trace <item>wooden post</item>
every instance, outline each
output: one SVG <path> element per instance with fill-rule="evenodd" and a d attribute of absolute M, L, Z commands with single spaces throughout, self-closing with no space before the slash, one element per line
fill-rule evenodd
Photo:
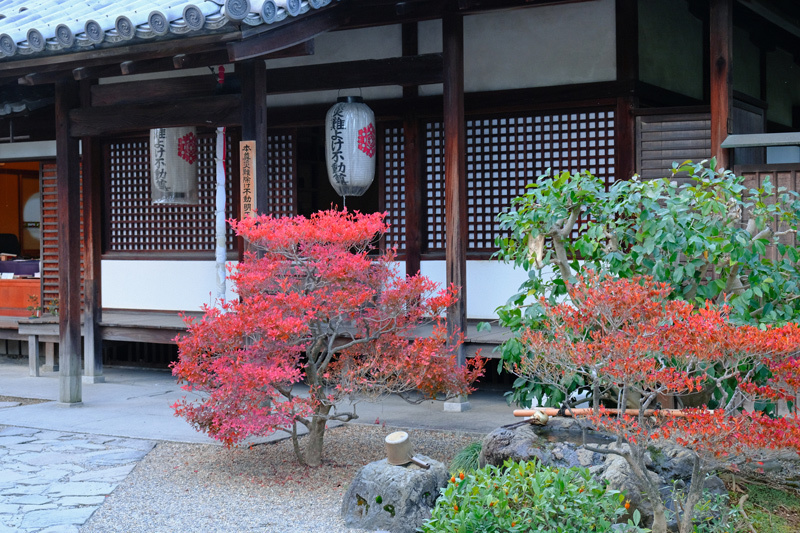
<path fill-rule="evenodd" d="M 258 214 L 270 214 L 269 204 L 268 167 L 267 136 L 266 70 L 265 60 L 259 58 L 238 63 L 236 67 L 242 81 L 242 141 L 256 141 L 256 168 L 254 169 L 256 198 L 256 207 Z"/>
<path fill-rule="evenodd" d="M 444 85 L 443 89 L 445 148 L 445 210 L 446 232 L 446 280 L 448 285 L 452 284 L 461 288 L 458 300 L 447 312 L 447 328 L 450 339 L 455 334 L 466 333 L 466 257 L 467 235 L 465 152 L 464 79 L 463 35 L 463 16 L 458 12 L 447 10 L 442 18 L 443 40 Z M 462 399 L 451 406 L 445 406 L 446 410 L 464 410 L 469 408 L 469 403 Z M 463 345 L 459 348 L 458 361 L 461 366 L 466 365 L 466 353 Z"/>
<path fill-rule="evenodd" d="M 84 240 L 84 374 L 83 381 L 89 383 L 104 382 L 102 358 L 102 337 L 100 333 L 99 324 L 102 319 L 101 286 L 101 227 L 102 185 L 100 149 L 95 138 L 88 136 L 82 138 L 82 181 Z M 80 83 L 82 108 L 91 107 L 91 86 L 93 82 L 85 80 Z"/>
<path fill-rule="evenodd" d="M 717 167 L 729 168 L 729 152 L 720 146 L 731 131 L 732 79 L 732 0 L 710 0 L 710 41 L 709 45 L 710 55 L 710 98 L 711 120 L 711 155 L 717 157 Z"/>
<path fill-rule="evenodd" d="M 29 371 L 29 376 L 34 377 L 38 377 L 40 373 L 39 361 L 40 357 L 40 349 L 38 335 L 30 335 L 28 342 Z"/>
<path fill-rule="evenodd" d="M 423 214 L 423 198 L 424 178 L 421 167 L 421 149 L 419 123 L 417 116 L 412 106 L 408 106 L 403 120 L 404 144 L 405 200 L 405 227 L 406 275 L 413 276 L 419 272 L 421 267 L 422 231 L 424 219 Z M 418 28 L 417 23 L 407 23 L 402 25 L 402 50 L 403 56 L 418 56 Z M 419 95 L 418 87 L 414 86 L 403 87 L 403 98 L 415 98 Z"/>
<path fill-rule="evenodd" d="M 68 404 L 76 404 L 82 401 L 81 371 L 80 246 L 80 169 L 78 140 L 69 135 L 69 111 L 79 106 L 78 84 L 72 80 L 55 82 L 55 108 L 56 126 L 58 231 L 59 307 L 59 401 Z"/>
<path fill-rule="evenodd" d="M 635 121 L 633 114 L 636 103 L 634 96 L 635 85 L 639 78 L 638 23 L 638 0 L 617 0 L 616 20 L 617 72 L 617 81 L 626 82 L 626 95 L 618 97 L 615 112 L 615 128 L 617 163 L 614 177 L 618 180 L 630 179 L 635 172 L 636 164 Z"/>

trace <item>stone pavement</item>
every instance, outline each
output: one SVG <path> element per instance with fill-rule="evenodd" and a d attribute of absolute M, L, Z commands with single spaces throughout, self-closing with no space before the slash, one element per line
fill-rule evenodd
<path fill-rule="evenodd" d="M 58 403 L 58 373 L 43 373 L 41 377 L 29 377 L 27 362 L 0 357 L 0 396 L 45 400 L 40 403 L 21 405 L 12 402 L 0 403 L 0 533 L 13 532 L 36 533 L 77 532 L 104 500 L 158 441 L 219 444 L 192 428 L 185 420 L 175 417 L 171 405 L 184 394 L 169 372 L 112 368 L 105 369 L 105 383 L 83 384 L 83 402 L 78 407 Z M 445 412 L 441 402 L 424 402 L 418 405 L 409 404 L 396 397 L 387 397 L 376 403 L 359 403 L 357 411 L 360 416 L 356 423 L 381 424 L 404 428 L 435 429 L 487 433 L 501 425 L 516 421 L 504 400 L 502 391 L 483 390 L 471 396 L 472 410 L 464 412 Z M 284 438 L 281 432 L 259 441 Z"/>
<path fill-rule="evenodd" d="M 31 533 L 61 533 L 76 532 L 135 466 L 156 445 L 153 441 L 17 427 L 0 427 L 0 533 L 12 532 Z"/>

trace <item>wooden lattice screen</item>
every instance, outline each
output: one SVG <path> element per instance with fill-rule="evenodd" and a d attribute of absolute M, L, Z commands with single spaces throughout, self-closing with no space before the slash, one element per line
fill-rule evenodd
<path fill-rule="evenodd" d="M 295 215 L 297 211 L 296 204 L 296 166 L 295 162 L 297 151 L 296 140 L 296 134 L 287 130 L 268 135 L 267 145 L 269 169 L 268 174 L 268 214 L 280 217 Z"/>
<path fill-rule="evenodd" d="M 467 119 L 466 150 L 468 236 L 468 251 L 481 253 L 493 251 L 495 239 L 501 234 L 495 218 L 510 203 L 511 199 L 524 193 L 526 185 L 551 168 L 553 172 L 588 170 L 605 181 L 608 187 L 615 179 L 616 157 L 614 111 L 608 108 L 565 110 Z M 428 251 L 442 251 L 445 245 L 444 196 L 444 137 L 443 124 L 437 122 L 426 125 L 426 183 Z M 575 231 L 582 225 L 579 220 Z"/>
<path fill-rule="evenodd" d="M 108 177 L 108 252 L 156 253 L 161 252 L 213 252 L 215 244 L 215 198 L 216 192 L 215 159 L 215 132 L 198 134 L 198 205 L 186 205 L 152 204 L 150 191 L 149 148 L 149 138 L 133 138 L 110 143 L 107 150 L 106 173 Z M 233 185 L 230 172 L 231 143 L 227 142 L 228 160 L 226 166 L 228 177 L 226 181 L 227 195 L 226 218 L 234 217 L 233 204 Z M 228 228 L 227 247 L 231 252 L 235 245 L 234 233 Z"/>
<path fill-rule="evenodd" d="M 383 203 L 382 208 L 387 214 L 386 222 L 390 225 L 385 237 L 386 247 L 396 247 L 399 253 L 403 253 L 405 249 L 405 178 L 404 155 L 404 134 L 402 124 L 385 124 L 382 129 L 383 133 L 382 143 L 383 147 Z"/>
<path fill-rule="evenodd" d="M 41 252 L 42 270 L 41 274 L 42 284 L 42 293 L 41 306 L 44 312 L 56 306 L 59 298 L 58 246 L 59 240 L 58 235 L 56 169 L 56 163 L 44 163 L 41 169 L 41 209 L 42 247 Z M 80 248 L 81 266 L 81 303 L 83 300 L 83 277 L 84 273 L 83 262 L 84 251 L 83 240 L 83 217 L 81 216 L 80 224 L 81 230 L 81 244 Z M 81 202 L 81 213 L 83 212 L 82 201 Z"/>

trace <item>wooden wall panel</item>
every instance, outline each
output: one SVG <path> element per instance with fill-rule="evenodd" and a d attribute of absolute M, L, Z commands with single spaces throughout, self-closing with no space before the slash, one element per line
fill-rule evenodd
<path fill-rule="evenodd" d="M 653 179 L 667 177 L 673 162 L 681 163 L 686 160 L 700 161 L 711 157 L 711 119 L 708 113 L 684 114 L 660 114 L 636 117 L 636 172 L 644 179 Z"/>
<path fill-rule="evenodd" d="M 58 301 L 59 295 L 58 246 L 57 197 L 56 184 L 56 166 L 54 162 L 42 164 L 41 194 L 42 204 L 41 226 L 42 230 L 42 253 L 41 257 L 42 265 L 42 292 L 41 305 L 43 312 L 47 312 L 48 308 Z M 83 222 L 81 218 L 81 246 L 80 251 L 82 259 L 84 254 L 83 241 Z M 81 286 L 82 286 L 84 266 L 81 259 Z M 81 301 L 83 301 L 83 290 L 81 290 Z"/>

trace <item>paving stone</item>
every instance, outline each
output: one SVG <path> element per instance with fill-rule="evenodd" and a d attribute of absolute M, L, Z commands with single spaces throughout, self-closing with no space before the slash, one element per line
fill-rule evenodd
<path fill-rule="evenodd" d="M 116 485 L 111 483 L 87 482 L 75 482 L 57 483 L 52 485 L 47 494 L 55 497 L 68 496 L 93 496 L 110 494 L 114 489 Z"/>
<path fill-rule="evenodd" d="M 40 494 L 27 494 L 29 495 L 24 495 L 12 497 L 8 498 L 9 503 L 13 504 L 28 505 L 41 505 L 49 503 L 51 500 L 47 497 Z"/>
<path fill-rule="evenodd" d="M 15 505 L 10 503 L 0 502 L 0 516 L 6 514 L 16 514 L 19 510 L 19 505 Z"/>
<path fill-rule="evenodd" d="M 38 530 L 36 533 L 77 533 L 81 530 L 78 526 L 66 525 L 61 525 L 59 526 L 51 527 Z"/>
<path fill-rule="evenodd" d="M 69 481 L 95 481 L 102 482 L 117 483 L 125 479 L 130 472 L 135 468 L 136 463 L 129 463 L 124 465 L 95 470 L 90 470 L 70 476 Z"/>
<path fill-rule="evenodd" d="M 42 528 L 72 524 L 82 524 L 88 520 L 95 511 L 95 507 L 87 507 L 83 508 L 76 508 L 51 510 L 35 511 L 27 513 L 24 516 L 20 527 L 26 529 Z"/>
<path fill-rule="evenodd" d="M 92 506 L 99 506 L 103 504 L 106 498 L 106 494 L 101 496 L 76 496 L 59 498 L 58 503 L 63 507 Z"/>
<path fill-rule="evenodd" d="M 139 461 L 148 453 L 141 450 L 117 450 L 93 454 L 87 458 L 87 464 L 92 465 L 104 466 L 107 465 L 116 465 L 126 463 Z"/>
<path fill-rule="evenodd" d="M 48 484 L 38 484 L 32 483 L 25 485 L 18 484 L 6 489 L 0 490 L 0 501 L 1 501 L 8 497 L 42 494 L 50 485 Z"/>

